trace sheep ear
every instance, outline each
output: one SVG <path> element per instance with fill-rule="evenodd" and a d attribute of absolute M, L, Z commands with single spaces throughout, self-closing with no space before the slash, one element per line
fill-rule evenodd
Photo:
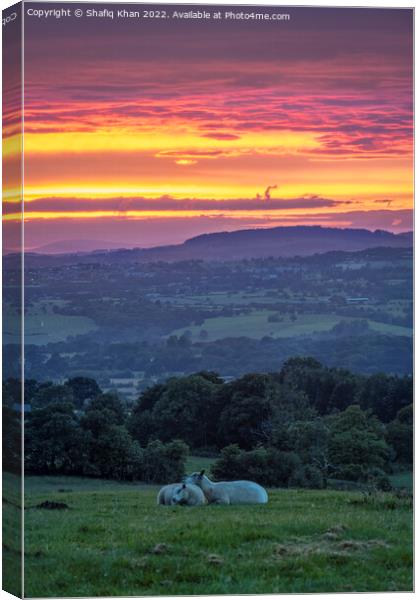
<path fill-rule="evenodd" d="M 200 471 L 200 477 L 202 477 L 204 475 L 205 471 L 205 469 L 204 469 Z"/>

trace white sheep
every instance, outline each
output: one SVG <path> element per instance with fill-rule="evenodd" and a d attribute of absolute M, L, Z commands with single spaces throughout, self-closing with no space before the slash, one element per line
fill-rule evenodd
<path fill-rule="evenodd" d="M 192 506 L 206 504 L 206 499 L 204 494 L 200 487 L 192 484 L 178 483 L 173 483 L 165 486 L 160 489 L 157 496 L 157 505 L 171 505 L 182 504 Z"/>
<path fill-rule="evenodd" d="M 188 483 L 182 483 L 180 486 L 176 487 L 173 493 L 172 500 L 172 504 L 194 506 L 207 504 L 207 501 L 205 495 L 200 487 L 196 485 Z"/>
<path fill-rule="evenodd" d="M 181 483 L 175 483 L 166 485 L 159 490 L 157 497 L 157 505 L 168 505 L 172 504 L 172 497 L 175 489 L 181 485 Z"/>
<path fill-rule="evenodd" d="M 268 496 L 266 490 L 261 486 L 255 482 L 249 481 L 213 482 L 204 475 L 204 469 L 200 473 L 196 472 L 188 476 L 185 481 L 190 484 L 194 484 L 200 487 L 203 491 L 209 503 L 224 504 L 263 504 L 268 502 Z"/>

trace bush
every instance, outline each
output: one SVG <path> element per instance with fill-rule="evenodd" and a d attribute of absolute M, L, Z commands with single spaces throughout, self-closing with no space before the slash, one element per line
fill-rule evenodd
<path fill-rule="evenodd" d="M 165 444 L 158 440 L 150 442 L 141 452 L 141 455 L 135 475 L 136 479 L 149 483 L 164 483 L 180 481 L 183 477 L 185 472 L 185 462 L 188 455 L 189 447 L 182 441 L 178 440 Z"/>
<path fill-rule="evenodd" d="M 260 447 L 256 449 L 248 451 L 241 450 L 238 445 L 233 444 L 226 447 L 221 451 L 221 456 L 212 467 L 212 474 L 216 480 L 224 480 L 246 479 L 255 481 L 263 485 L 272 486 L 287 486 L 290 478 L 294 471 L 301 466 L 301 462 L 298 456 L 292 452 L 282 452 L 274 448 L 266 448 Z"/>
<path fill-rule="evenodd" d="M 268 485 L 278 486 L 287 486 L 292 475 L 302 464 L 298 455 L 294 452 L 290 452 L 280 451 L 276 449 L 270 449 L 269 471 L 268 469 L 269 480 Z"/>
<path fill-rule="evenodd" d="M 389 479 L 386 475 L 380 475 L 382 476 L 377 476 L 374 480 L 374 484 L 376 489 L 384 492 L 392 491 L 393 487 Z"/>
<path fill-rule="evenodd" d="M 298 487 L 314 489 L 321 489 L 326 486 L 326 482 L 321 471 L 317 468 L 311 465 L 304 465 L 296 470 L 292 475 L 289 480 L 289 485 L 292 487 Z"/>
<path fill-rule="evenodd" d="M 213 464 L 211 471 L 212 475 L 216 480 L 231 479 L 239 479 L 241 476 L 241 470 L 240 459 L 242 452 L 237 444 L 232 444 L 222 449 L 220 458 Z"/>
<path fill-rule="evenodd" d="M 367 481 L 368 474 L 362 466 L 358 464 L 348 464 L 346 465 L 342 465 L 335 467 L 333 475 L 335 479 L 339 479 L 353 481 Z"/>

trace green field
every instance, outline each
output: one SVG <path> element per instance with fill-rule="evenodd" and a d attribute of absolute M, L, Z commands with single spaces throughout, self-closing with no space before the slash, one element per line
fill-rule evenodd
<path fill-rule="evenodd" d="M 204 468 L 209 474 L 214 463 L 218 459 L 213 458 L 193 456 L 189 456 L 186 461 L 185 466 L 185 471 L 188 473 L 199 471 Z"/>
<path fill-rule="evenodd" d="M 398 473 L 390 476 L 389 478 L 393 487 L 398 488 L 405 488 L 409 490 L 413 489 L 413 471 L 403 471 L 405 472 Z"/>
<path fill-rule="evenodd" d="M 247 314 L 241 314 L 236 316 L 208 318 L 199 326 L 191 326 L 173 331 L 172 334 L 180 336 L 187 331 L 191 332 L 193 341 L 200 341 L 200 332 L 205 329 L 208 334 L 204 341 L 212 341 L 229 337 L 249 337 L 259 339 L 265 336 L 269 336 L 277 338 L 287 338 L 302 335 L 308 335 L 316 332 L 327 331 L 341 321 L 351 321 L 351 318 L 328 314 L 298 314 L 296 320 L 292 321 L 289 315 L 284 315 L 282 322 L 268 322 L 268 316 L 278 314 L 274 311 L 264 310 L 257 310 Z M 375 331 L 392 335 L 398 335 L 411 336 L 413 331 L 409 328 L 391 325 L 369 320 L 369 326 Z"/>
<path fill-rule="evenodd" d="M 2 555 L 2 589 L 8 591 L 16 596 L 22 597 L 21 580 L 21 571 L 22 567 L 21 554 L 22 539 L 21 496 L 21 479 L 3 471 L 2 476 L 2 546 L 3 550 Z"/>
<path fill-rule="evenodd" d="M 33 307 L 30 308 L 25 316 L 24 324 L 25 328 L 25 344 L 43 345 L 66 340 L 70 336 L 85 334 L 98 328 L 92 319 L 80 316 L 70 316 L 54 313 L 53 310 L 54 303 L 45 303 L 38 303 Z M 7 308 L 7 314 L 6 329 L 3 333 L 4 338 L 3 343 L 6 344 L 19 343 L 21 330 L 19 317 L 13 309 Z M 63 304 L 56 301 L 57 306 Z"/>
<path fill-rule="evenodd" d="M 381 494 L 369 497 L 356 492 L 293 490 L 269 490 L 269 504 L 257 506 L 164 507 L 155 505 L 158 487 L 70 477 L 28 477 L 26 481 L 25 544 L 25 594 L 30 597 L 62 596 L 210 594 L 373 591 L 412 590 L 412 516 L 410 499 L 389 494 Z M 65 502 L 70 508 L 63 510 L 45 510 L 35 506 L 46 500 Z"/>
<path fill-rule="evenodd" d="M 384 333 L 382 334 L 411 337 L 413 333 L 412 328 L 378 322 L 379 321 L 368 320 L 369 325 L 371 329 L 379 333 Z"/>
<path fill-rule="evenodd" d="M 267 295 L 267 290 L 262 289 L 253 293 L 249 292 L 214 292 L 206 294 L 202 294 L 192 295 L 186 294 L 170 296 L 161 295 L 157 296 L 161 301 L 188 307 L 188 305 L 209 308 L 209 304 L 215 307 L 233 306 L 246 306 L 252 304 L 272 304 L 273 300 L 279 302 L 279 295 Z"/>

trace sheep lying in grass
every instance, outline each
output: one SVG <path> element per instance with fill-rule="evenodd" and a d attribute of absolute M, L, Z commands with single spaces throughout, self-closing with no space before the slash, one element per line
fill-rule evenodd
<path fill-rule="evenodd" d="M 213 482 L 209 478 L 204 475 L 204 469 L 200 473 L 196 472 L 186 478 L 186 484 L 194 484 L 202 489 L 206 498 L 209 503 L 226 504 L 263 504 L 268 502 L 268 496 L 266 490 L 257 483 L 250 481 Z"/>
<path fill-rule="evenodd" d="M 207 503 L 205 495 L 200 487 L 196 485 L 187 483 L 183 483 L 175 489 L 173 493 L 172 500 L 172 504 L 187 505 L 191 506 L 202 505 Z"/>
<path fill-rule="evenodd" d="M 159 490 L 157 497 L 157 505 L 172 505 L 172 497 L 174 492 L 176 488 L 182 485 L 181 483 L 175 483 L 166 485 Z"/>
<path fill-rule="evenodd" d="M 204 494 L 200 487 L 192 484 L 180 483 L 173 483 L 162 487 L 158 493 L 157 500 L 157 505 L 177 505 L 175 504 L 194 506 L 206 504 L 206 499 Z"/>

